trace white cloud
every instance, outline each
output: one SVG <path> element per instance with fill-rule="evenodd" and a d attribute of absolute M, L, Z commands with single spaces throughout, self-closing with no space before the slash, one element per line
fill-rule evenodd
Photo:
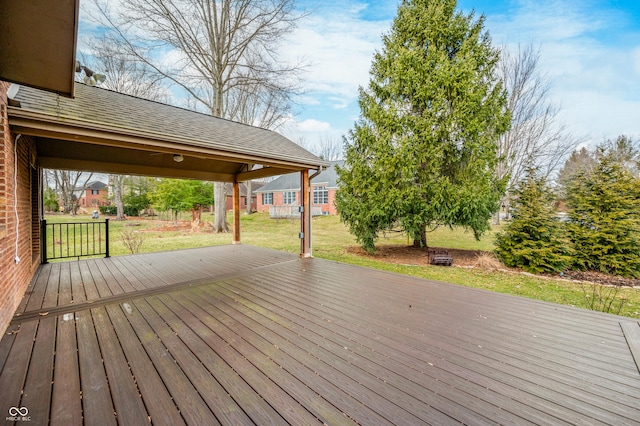
<path fill-rule="evenodd" d="M 330 95 L 331 107 L 343 108 L 357 98 L 359 86 L 368 84 L 369 69 L 374 52 L 381 47 L 381 36 L 390 26 L 390 22 L 379 22 L 365 21 L 358 18 L 358 12 L 362 10 L 362 4 L 339 11 L 342 13 L 314 14 L 306 19 L 284 45 L 285 47 L 284 55 L 290 59 L 303 57 L 310 63 L 305 78 L 306 98 Z"/>
<path fill-rule="evenodd" d="M 330 131 L 331 127 L 330 123 L 326 122 L 319 121 L 314 119 L 307 119 L 300 122 L 296 122 L 296 127 L 299 132 L 306 133 L 314 133 L 325 132 Z"/>
<path fill-rule="evenodd" d="M 315 119 L 310 119 L 298 120 L 291 116 L 286 123 L 279 130 L 284 136 L 310 150 L 313 152 L 319 147 L 321 140 L 331 139 L 338 140 L 342 140 L 343 130 L 334 128 L 329 122 Z"/>
<path fill-rule="evenodd" d="M 540 72 L 545 73 L 551 84 L 550 99 L 561 108 L 559 117 L 576 135 L 591 138 L 595 143 L 624 134 L 634 137 L 640 136 L 640 81 L 640 49 L 634 37 L 628 37 L 629 28 L 623 27 L 624 18 L 620 11 L 599 8 L 599 4 L 586 1 L 552 0 L 544 1 L 522 0 L 506 15 L 488 17 L 487 25 L 491 32 L 494 43 L 506 45 L 511 48 L 518 44 L 541 46 Z M 635 45 L 630 45 L 622 40 L 634 40 Z M 617 31 L 624 32 L 626 37 L 618 37 Z"/>

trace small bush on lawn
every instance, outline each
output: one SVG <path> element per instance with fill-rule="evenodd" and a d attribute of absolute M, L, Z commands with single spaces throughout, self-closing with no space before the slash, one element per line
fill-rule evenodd
<path fill-rule="evenodd" d="M 519 267 L 529 272 L 536 273 L 549 272 L 556 273 L 565 270 L 571 263 L 572 259 L 571 252 L 562 224 L 556 219 L 553 205 L 554 197 L 544 178 L 536 176 L 535 170 L 530 169 L 523 181 L 519 183 L 513 193 L 514 198 L 512 218 L 501 233 L 497 235 L 495 252 L 497 256 L 507 267 Z"/>

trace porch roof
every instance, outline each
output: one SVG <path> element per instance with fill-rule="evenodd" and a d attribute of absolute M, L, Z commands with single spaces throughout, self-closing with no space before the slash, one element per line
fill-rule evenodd
<path fill-rule="evenodd" d="M 42 265 L 0 345 L 0 413 L 26 409 L 32 421 L 39 423 L 141 424 L 150 421 L 160 424 L 474 424 L 560 425 L 577 424 L 632 425 L 640 421 L 640 374 L 631 351 L 639 347 L 639 323 L 627 318 L 342 264 L 321 259 L 298 259 L 295 255 L 247 246 L 225 246 Z"/>
<path fill-rule="evenodd" d="M 25 86 L 14 87 L 10 92 L 12 106 L 8 107 L 9 121 L 14 133 L 36 136 L 38 156 L 41 167 L 198 179 L 230 182 L 236 180 L 240 181 L 326 166 L 325 162 L 276 132 L 239 123 L 83 84 L 76 84 L 75 95 L 73 99 Z M 175 155 L 181 155 L 184 161 L 174 162 Z"/>

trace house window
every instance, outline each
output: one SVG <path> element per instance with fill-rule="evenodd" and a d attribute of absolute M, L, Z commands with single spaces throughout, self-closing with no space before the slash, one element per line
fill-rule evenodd
<path fill-rule="evenodd" d="M 91 194 L 94 195 L 99 195 L 99 190 L 91 190 Z"/>
<path fill-rule="evenodd" d="M 290 191 L 288 191 L 283 193 L 283 200 L 284 204 L 295 204 L 296 202 L 296 192 Z"/>
<path fill-rule="evenodd" d="M 326 187 L 327 186 L 318 186 L 314 188 L 313 197 L 313 203 L 316 204 L 328 204 L 328 191 Z"/>
<path fill-rule="evenodd" d="M 262 204 L 265 205 L 272 205 L 273 203 L 273 193 L 263 193 L 262 196 Z"/>

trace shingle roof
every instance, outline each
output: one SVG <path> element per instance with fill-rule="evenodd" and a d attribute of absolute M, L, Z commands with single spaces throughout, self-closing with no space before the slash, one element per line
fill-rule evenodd
<path fill-rule="evenodd" d="M 59 122 L 76 121 L 91 125 L 107 126 L 115 131 L 127 134 L 148 135 L 161 140 L 245 155 L 259 156 L 267 159 L 282 160 L 313 166 L 318 166 L 326 163 L 293 142 L 276 132 L 223 119 L 200 113 L 107 90 L 77 83 L 74 99 L 64 98 L 52 93 L 24 86 L 21 86 L 14 100 L 20 103 L 20 110 L 36 112 Z"/>
<path fill-rule="evenodd" d="M 90 181 L 92 182 L 88 182 L 85 186 L 85 189 L 97 190 L 101 190 L 107 188 L 107 184 L 104 183 L 100 181 Z"/>
<path fill-rule="evenodd" d="M 299 173 L 291 173 L 289 174 L 282 175 L 268 183 L 258 190 L 254 191 L 255 193 L 259 193 L 288 190 L 300 190 L 300 177 Z M 312 185 L 323 185 L 329 188 L 338 188 L 338 177 L 335 165 L 343 165 L 343 161 L 330 162 L 330 166 L 321 173 L 312 179 Z"/>
<path fill-rule="evenodd" d="M 261 182 L 256 181 L 252 181 L 251 185 L 252 187 L 252 193 L 254 193 L 261 188 L 261 187 L 265 185 Z M 232 196 L 233 192 L 233 187 L 232 183 L 225 183 L 225 196 Z M 241 182 L 239 185 L 240 196 L 246 196 L 247 188 L 245 183 Z"/>

